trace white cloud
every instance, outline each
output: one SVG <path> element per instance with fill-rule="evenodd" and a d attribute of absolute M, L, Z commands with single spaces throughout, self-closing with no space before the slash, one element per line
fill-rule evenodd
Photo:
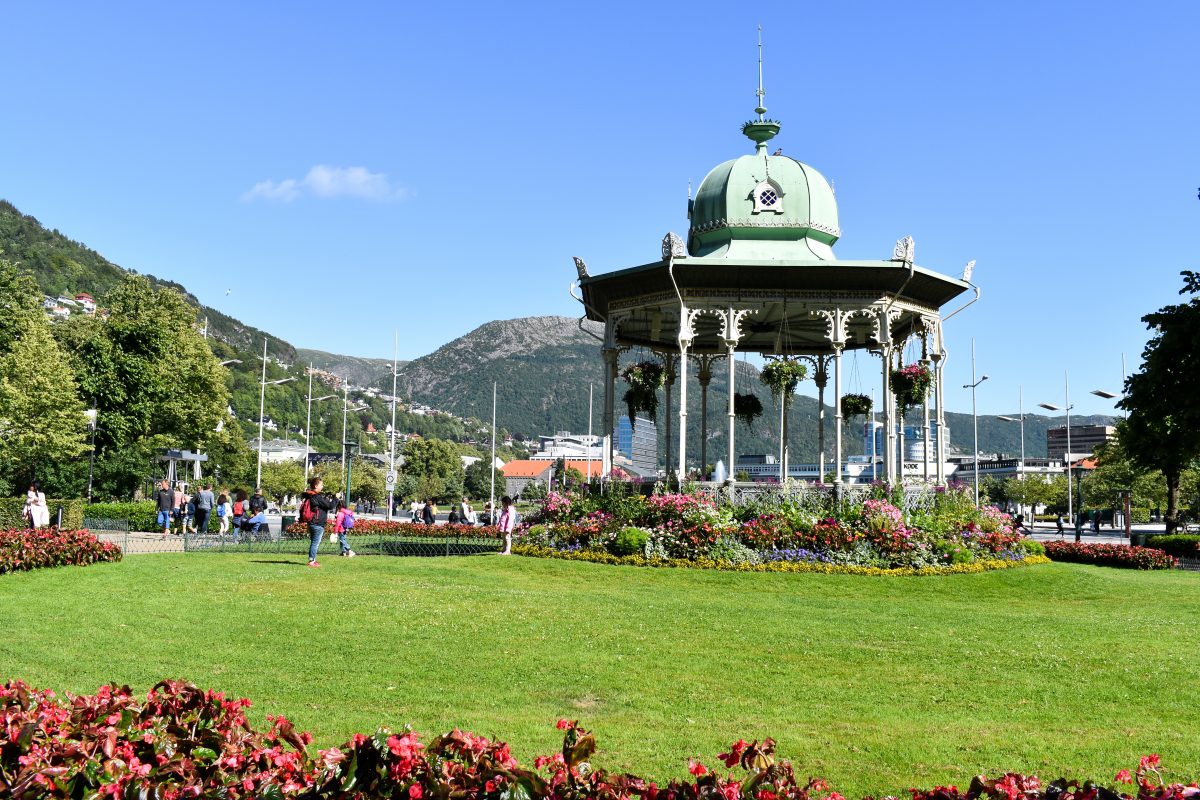
<path fill-rule="evenodd" d="M 404 198 L 408 191 L 402 187 L 392 186 L 385 174 L 369 172 L 365 167 L 337 167 L 325 165 L 317 165 L 312 167 L 303 179 L 266 180 L 258 183 L 242 195 L 242 201 L 247 202 L 259 199 L 290 202 L 304 196 L 324 198 L 349 197 L 378 201 Z"/>

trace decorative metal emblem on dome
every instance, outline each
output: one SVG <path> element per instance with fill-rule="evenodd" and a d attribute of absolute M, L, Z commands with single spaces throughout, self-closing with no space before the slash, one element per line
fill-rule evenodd
<path fill-rule="evenodd" d="M 573 257 L 579 280 L 589 277 L 588 269 L 584 260 L 579 257 Z"/>
<path fill-rule="evenodd" d="M 687 253 L 683 240 L 673 232 L 669 232 L 664 237 L 662 241 L 662 259 L 665 261 L 675 258 L 686 257 Z"/>
<path fill-rule="evenodd" d="M 914 262 L 915 258 L 915 243 L 910 235 L 896 241 L 891 261 L 900 261 L 908 263 Z"/>
<path fill-rule="evenodd" d="M 784 193 L 781 186 L 772 179 L 768 178 L 755 185 L 750 197 L 753 203 L 752 213 L 757 214 L 765 212 L 780 214 L 784 212 Z"/>

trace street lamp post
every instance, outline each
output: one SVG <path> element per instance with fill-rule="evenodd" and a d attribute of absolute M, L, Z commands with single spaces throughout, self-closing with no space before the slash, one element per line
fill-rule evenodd
<path fill-rule="evenodd" d="M 1020 422 L 1020 460 L 1018 466 L 1018 479 L 1023 479 L 1023 473 L 1025 457 L 1025 435 L 1024 424 L 1026 416 L 1023 412 L 1023 387 L 1019 387 L 1019 413 L 1018 417 L 1013 417 L 1002 415 L 998 415 L 998 419 L 1008 422 Z"/>
<path fill-rule="evenodd" d="M 265 401 L 265 389 L 267 385 L 275 385 L 295 381 L 294 377 L 286 378 L 267 382 L 266 377 L 267 355 L 267 341 L 264 337 L 262 377 L 260 384 L 260 408 L 258 438 L 257 463 L 256 481 L 255 485 L 256 489 L 261 486 L 262 456 L 264 429 Z"/>
<path fill-rule="evenodd" d="M 976 381 L 975 376 L 975 352 L 974 339 L 972 339 L 972 383 L 963 386 L 964 389 L 971 388 L 972 400 L 973 432 L 973 444 L 974 454 L 973 459 L 974 501 L 977 508 L 979 504 L 979 470 L 978 461 L 979 457 L 978 436 L 978 423 L 976 397 L 976 389 L 980 384 L 988 379 L 987 374 L 983 375 Z"/>
<path fill-rule="evenodd" d="M 305 483 L 308 480 L 310 468 L 311 414 L 311 409 L 312 403 L 334 398 L 337 394 L 331 394 L 316 398 L 311 397 L 312 385 L 311 372 L 310 370 L 309 390 L 307 401 L 306 428 L 305 427 L 306 438 L 305 442 L 306 446 L 305 453 Z"/>
<path fill-rule="evenodd" d="M 1074 517 L 1072 476 L 1071 471 L 1071 439 L 1070 412 L 1073 408 L 1069 401 L 1069 373 L 1064 371 L 1064 406 L 1060 407 L 1056 405 L 1047 403 L 1039 403 L 1039 407 L 1052 411 L 1065 410 L 1066 418 L 1066 450 L 1064 460 L 1068 481 L 1068 517 L 1075 526 L 1075 532 L 1076 542 L 1080 541 L 1080 527 L 1078 521 Z"/>
<path fill-rule="evenodd" d="M 342 447 L 342 467 L 343 477 L 347 474 L 346 468 L 347 462 L 347 449 L 348 445 L 347 436 L 347 429 L 348 413 L 351 411 L 359 411 L 368 408 L 366 404 L 350 407 L 348 399 L 348 383 L 343 383 L 344 390 L 343 397 L 344 401 L 343 422 Z M 344 495 L 348 504 L 350 493 L 349 479 L 348 477 L 344 489 Z"/>

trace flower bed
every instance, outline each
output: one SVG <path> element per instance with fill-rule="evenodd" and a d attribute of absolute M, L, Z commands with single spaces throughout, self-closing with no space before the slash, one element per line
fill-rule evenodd
<path fill-rule="evenodd" d="M 965 489 L 951 489 L 938 496 L 930 510 L 905 515 L 885 490 L 859 504 L 840 504 L 828 497 L 818 502 L 775 500 L 773 505 L 731 507 L 702 494 L 661 494 L 645 497 L 614 490 L 605 495 L 551 493 L 518 534 L 516 552 L 540 556 L 556 553 L 592 554 L 598 563 L 692 562 L 696 565 L 726 564 L 730 568 L 762 567 L 776 571 L 799 571 L 795 565 L 805 565 L 813 571 L 829 571 L 824 566 L 863 569 L 876 574 L 938 574 L 942 568 L 984 562 L 1038 563 L 1028 557 L 1044 555 L 1041 545 L 1017 534 L 1008 515 L 992 507 L 977 509 Z M 613 562 L 603 556 L 619 556 L 627 559 Z M 636 541 L 640 553 L 629 550 Z"/>
<path fill-rule="evenodd" d="M 102 562 L 113 562 L 121 560 L 122 554 L 120 547 L 110 542 L 100 540 L 94 535 L 84 530 L 59 530 L 52 527 L 35 530 L 10 530 L 0 531 L 0 574 L 41 568 L 73 565 L 78 566 Z"/>
<path fill-rule="evenodd" d="M 1148 570 L 1159 569 L 1173 569 L 1176 565 L 1176 558 L 1160 550 L 1148 547 L 1127 546 L 1122 544 L 1080 543 L 1065 541 L 1049 541 L 1045 543 L 1046 554 L 1054 561 L 1059 561 Z"/>
<path fill-rule="evenodd" d="M 244 713 L 251 703 L 175 681 L 162 681 L 141 702 L 128 687 L 104 686 L 93 696 L 57 698 L 53 692 L 36 690 L 17 680 L 0 687 L 0 792 L 17 798 L 160 797 L 164 800 L 199 797 L 341 800 L 468 798 L 479 800 L 700 800 L 845 800 L 820 778 L 798 779 L 790 761 L 777 758 L 775 740 L 736 741 L 715 759 L 730 773 L 712 769 L 697 759 L 688 760 L 690 778 L 661 785 L 633 775 L 611 773 L 590 763 L 598 745 L 591 733 L 565 718 L 556 724 L 564 736 L 562 751 L 533 758 L 532 769 L 513 758 L 509 745 L 455 729 L 424 744 L 416 732 L 357 734 L 338 748 L 312 749 L 312 735 L 299 731 L 284 717 L 270 717 L 267 732 L 253 731 Z M 1135 795 L 1098 788 L 1094 782 L 1058 780 L 1044 785 L 1035 777 L 1008 772 L 996 780 L 978 776 L 965 793 L 953 786 L 911 791 L 914 800 L 1131 800 Z M 1121 770 L 1113 781 L 1128 784 L 1139 800 L 1194 800 L 1200 792 L 1195 785 L 1165 784 L 1159 772 L 1159 756 L 1144 756 L 1135 771 Z"/>
<path fill-rule="evenodd" d="M 413 522 L 379 520 L 364 518 L 356 518 L 356 526 L 347 533 L 351 537 L 362 535 L 384 536 L 402 538 L 421 538 L 498 539 L 502 537 L 496 526 L 477 526 L 453 524 L 431 526 Z M 289 538 L 306 538 L 308 534 L 306 523 L 297 522 L 286 528 L 285 535 Z M 326 528 L 327 534 L 332 528 L 332 513 Z"/>

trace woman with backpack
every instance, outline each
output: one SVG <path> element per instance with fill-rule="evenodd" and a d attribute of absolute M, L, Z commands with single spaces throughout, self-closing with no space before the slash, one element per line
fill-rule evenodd
<path fill-rule="evenodd" d="M 353 506 L 348 506 L 343 502 L 339 501 L 337 514 L 335 519 L 334 530 L 337 535 L 341 548 L 339 556 L 348 557 L 353 557 L 357 554 L 349 548 L 347 533 L 357 525 Z"/>
<path fill-rule="evenodd" d="M 219 533 L 221 536 L 228 532 L 232 515 L 232 507 L 230 503 L 228 493 L 223 489 L 217 500 L 216 511 L 220 524 Z"/>
<path fill-rule="evenodd" d="M 312 476 L 309 480 L 309 486 L 301 498 L 298 515 L 301 522 L 306 524 L 310 537 L 310 545 L 307 566 L 315 568 L 321 566 L 317 561 L 317 553 L 328 519 L 328 513 L 336 508 L 336 502 L 333 497 L 322 493 L 323 481 L 320 476 Z"/>
<path fill-rule="evenodd" d="M 244 490 L 239 489 L 236 493 L 235 498 L 232 504 L 232 523 L 236 538 L 236 532 L 240 531 L 242 519 L 247 515 L 247 497 Z"/>

